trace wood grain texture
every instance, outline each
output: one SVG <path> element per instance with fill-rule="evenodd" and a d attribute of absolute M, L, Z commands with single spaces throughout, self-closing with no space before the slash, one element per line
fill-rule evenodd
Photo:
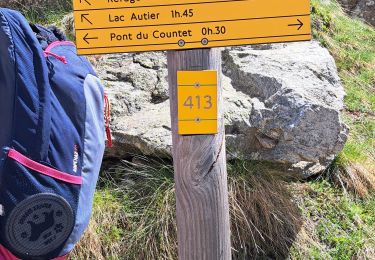
<path fill-rule="evenodd" d="M 220 82 L 221 68 L 221 53 L 219 49 L 196 49 L 198 50 L 172 51 L 168 52 L 169 85 L 173 139 L 173 153 L 175 173 L 176 192 L 179 259 L 184 260 L 206 260 L 231 259 L 229 212 L 226 163 L 225 139 L 224 128 L 222 91 Z M 178 135 L 177 100 L 177 70 L 218 70 L 218 115 L 219 135 L 205 135 L 183 136 Z"/>

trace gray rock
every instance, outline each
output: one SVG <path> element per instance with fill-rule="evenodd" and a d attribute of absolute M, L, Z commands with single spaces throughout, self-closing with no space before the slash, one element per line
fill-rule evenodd
<path fill-rule="evenodd" d="M 251 47 L 239 47 L 223 50 L 223 88 L 228 156 L 232 158 L 241 158 L 274 162 L 289 170 L 294 176 L 307 177 L 320 172 L 325 169 L 342 149 L 347 137 L 348 128 L 341 122 L 340 111 L 343 107 L 344 91 L 340 83 L 334 61 L 327 51 L 315 42 L 267 45 Z M 130 54 L 103 55 L 96 64 L 99 75 L 105 84 L 112 103 L 112 128 L 116 148 L 107 150 L 107 156 L 125 157 L 130 154 L 140 154 L 161 157 L 169 157 L 171 152 L 171 137 L 166 63 L 165 52 Z"/>
<path fill-rule="evenodd" d="M 269 49 L 259 50 L 249 47 L 241 47 L 225 51 L 223 56 L 224 62 L 223 73 L 232 79 L 232 84 L 235 89 L 244 93 L 252 98 L 253 106 L 249 125 L 235 128 L 234 133 L 227 127 L 227 134 L 231 136 L 228 148 L 249 159 L 277 162 L 292 166 L 291 168 L 307 176 L 315 174 L 325 169 L 342 149 L 347 137 L 348 128 L 341 122 L 340 111 L 343 107 L 344 90 L 341 85 L 333 58 L 329 55 L 328 51 L 322 48 L 315 42 L 309 43 L 302 43 L 280 44 L 275 49 L 272 44 Z"/>
<path fill-rule="evenodd" d="M 75 29 L 74 18 L 73 13 L 68 13 L 70 14 L 65 15 L 61 21 L 61 25 L 62 29 L 65 34 L 73 37 L 74 39 L 75 33 L 74 34 Z"/>
<path fill-rule="evenodd" d="M 365 21 L 373 26 L 375 26 L 375 1 L 373 0 L 360 0 L 355 8 L 352 12 L 353 12 L 353 14 L 361 18 Z"/>
<path fill-rule="evenodd" d="M 358 17 L 362 19 L 373 26 L 375 26 L 375 0 L 339 0 L 339 1 L 343 6 L 346 11 L 350 14 Z"/>

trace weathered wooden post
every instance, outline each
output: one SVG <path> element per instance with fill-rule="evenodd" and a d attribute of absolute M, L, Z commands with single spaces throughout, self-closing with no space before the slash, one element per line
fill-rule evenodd
<path fill-rule="evenodd" d="M 221 53 L 219 49 L 196 49 L 198 50 L 168 51 L 168 64 L 170 99 L 173 140 L 173 153 L 175 173 L 177 212 L 179 259 L 185 260 L 204 259 L 231 259 L 229 212 L 227 182 L 226 159 L 222 93 L 220 81 L 221 67 Z M 196 70 L 216 70 L 218 74 L 218 134 L 212 135 L 190 135 L 184 136 L 178 134 L 177 71 L 194 71 Z"/>

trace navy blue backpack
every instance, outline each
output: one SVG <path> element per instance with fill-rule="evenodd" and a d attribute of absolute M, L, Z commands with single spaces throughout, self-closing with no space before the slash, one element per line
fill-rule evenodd
<path fill-rule="evenodd" d="M 47 28 L 37 25 L 30 25 L 22 15 L 12 10 L 0 8 L 0 146 L 1 150 L 0 159 L 0 246 L 7 249 L 15 256 L 22 259 L 51 259 L 68 254 L 81 237 L 89 222 L 94 194 L 105 146 L 104 97 L 103 88 L 89 62 L 83 57 L 77 56 L 74 44 L 65 40 L 64 36 L 55 28 Z"/>

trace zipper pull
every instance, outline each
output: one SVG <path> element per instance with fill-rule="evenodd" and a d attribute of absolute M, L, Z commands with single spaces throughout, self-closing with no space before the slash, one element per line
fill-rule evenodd
<path fill-rule="evenodd" d="M 54 57 L 65 64 L 67 64 L 68 63 L 65 56 L 60 56 L 54 53 L 48 51 L 44 51 L 44 54 L 47 59 L 48 56 L 52 56 Z"/>

